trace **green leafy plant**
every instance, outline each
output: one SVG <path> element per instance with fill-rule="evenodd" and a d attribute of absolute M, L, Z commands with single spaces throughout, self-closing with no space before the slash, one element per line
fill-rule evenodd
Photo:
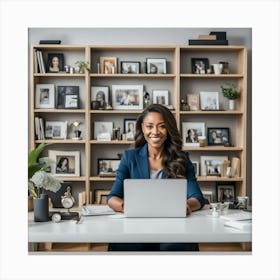
<path fill-rule="evenodd" d="M 240 94 L 236 88 L 235 85 L 231 84 L 226 84 L 228 85 L 222 85 L 221 87 L 221 91 L 224 97 L 225 97 L 232 100 L 236 99 L 240 97 Z"/>
<path fill-rule="evenodd" d="M 79 67 L 79 71 L 80 73 L 84 73 L 86 70 L 89 71 L 91 70 L 90 67 L 89 63 L 84 61 L 76 61 L 75 64 Z"/>

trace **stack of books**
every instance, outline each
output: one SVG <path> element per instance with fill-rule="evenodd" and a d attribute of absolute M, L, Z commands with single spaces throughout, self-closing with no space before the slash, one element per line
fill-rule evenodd
<path fill-rule="evenodd" d="M 208 35 L 200 35 L 199 34 L 198 39 L 190 39 L 189 41 L 189 45 L 228 45 L 228 41 L 226 38 L 226 32 L 210 32 L 210 34 Z"/>

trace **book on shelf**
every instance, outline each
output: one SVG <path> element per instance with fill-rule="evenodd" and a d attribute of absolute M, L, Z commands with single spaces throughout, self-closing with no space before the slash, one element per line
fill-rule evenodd
<path fill-rule="evenodd" d="M 35 117 L 35 140 L 45 140 L 44 121 L 42 118 L 36 117 Z"/>
<path fill-rule="evenodd" d="M 43 59 L 42 52 L 38 50 L 35 51 L 36 55 L 35 58 L 36 56 L 37 68 L 37 72 L 42 73 L 46 73 L 45 67 Z M 35 70 L 36 68 L 36 62 L 35 64 Z"/>

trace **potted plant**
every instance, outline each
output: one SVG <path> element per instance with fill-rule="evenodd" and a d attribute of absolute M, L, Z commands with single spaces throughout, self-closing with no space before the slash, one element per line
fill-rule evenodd
<path fill-rule="evenodd" d="M 239 92 L 235 86 L 236 85 L 230 84 L 226 84 L 228 85 L 222 85 L 221 87 L 221 91 L 224 97 L 228 98 L 229 100 L 229 110 L 234 110 L 235 108 L 235 99 L 239 98 L 240 97 L 240 93 Z"/>
<path fill-rule="evenodd" d="M 85 73 L 86 70 L 89 71 L 91 70 L 90 67 L 89 63 L 84 61 L 78 61 L 74 63 L 79 67 L 79 73 Z"/>

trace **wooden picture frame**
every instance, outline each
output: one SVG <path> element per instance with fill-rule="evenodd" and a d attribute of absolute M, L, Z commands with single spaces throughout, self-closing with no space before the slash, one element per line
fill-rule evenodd
<path fill-rule="evenodd" d="M 200 110 L 200 97 L 199 93 L 188 93 L 186 96 L 186 101 L 189 107 L 189 110 L 192 111 L 196 111 Z"/>
<path fill-rule="evenodd" d="M 209 128 L 208 126 L 207 131 L 207 135 L 208 145 L 211 146 L 223 146 L 229 143 L 229 129 L 228 127 L 220 128 Z"/>
<path fill-rule="evenodd" d="M 97 172 L 100 177 L 114 177 L 116 176 L 116 172 L 118 168 L 120 163 L 120 159 L 116 158 L 98 158 L 97 163 Z"/>
<path fill-rule="evenodd" d="M 67 121 L 46 121 L 45 124 L 45 136 L 46 138 L 57 139 L 67 139 Z"/>
<path fill-rule="evenodd" d="M 167 73 L 166 60 L 165 58 L 147 58 L 146 60 L 147 70 L 147 74 L 165 74 Z"/>
<path fill-rule="evenodd" d="M 51 168 L 51 172 L 53 175 L 60 176 L 72 176 L 79 177 L 80 175 L 80 151 L 65 151 L 49 150 L 48 153 L 50 161 Z"/>
<path fill-rule="evenodd" d="M 36 84 L 36 88 L 35 105 L 36 108 L 44 109 L 55 108 L 55 88 L 54 84 Z"/>
<path fill-rule="evenodd" d="M 117 57 L 100 57 L 101 73 L 102 74 L 116 74 L 117 72 Z"/>
<path fill-rule="evenodd" d="M 153 90 L 153 104 L 157 104 L 166 105 L 164 106 L 169 105 L 169 94 L 168 90 Z"/>
<path fill-rule="evenodd" d="M 64 54 L 62 53 L 48 53 L 48 72 L 51 73 L 58 73 L 64 71 Z"/>
<path fill-rule="evenodd" d="M 206 92 L 202 91 L 204 92 L 200 92 L 200 106 L 201 110 L 210 111 L 214 111 L 219 110 L 219 92 Z"/>
<path fill-rule="evenodd" d="M 140 72 L 141 63 L 138 61 L 121 61 L 120 64 L 120 72 L 123 74 L 139 74 Z"/>
<path fill-rule="evenodd" d="M 217 183 L 216 186 L 216 197 L 218 202 L 229 202 L 233 204 L 236 200 L 236 188 L 235 184 L 231 183 L 227 184 Z"/>
<path fill-rule="evenodd" d="M 207 74 L 207 70 L 209 69 L 209 59 L 207 58 L 191 58 L 191 62 L 192 72 L 194 74 Z"/>
<path fill-rule="evenodd" d="M 112 103 L 113 109 L 122 110 L 133 110 L 137 109 L 142 110 L 143 108 L 143 85 L 112 85 Z"/>

